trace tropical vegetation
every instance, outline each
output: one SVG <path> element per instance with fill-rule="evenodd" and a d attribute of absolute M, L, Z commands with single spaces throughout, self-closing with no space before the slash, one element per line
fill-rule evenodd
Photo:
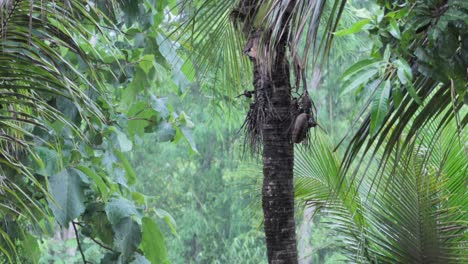
<path fill-rule="evenodd" d="M 358 0 L 354 1 L 266 0 L 133 0 L 0 0 L 0 263 L 407 263 L 468 263 L 467 233 L 468 229 L 466 185 L 468 178 L 467 128 L 468 2 L 461 0 Z"/>

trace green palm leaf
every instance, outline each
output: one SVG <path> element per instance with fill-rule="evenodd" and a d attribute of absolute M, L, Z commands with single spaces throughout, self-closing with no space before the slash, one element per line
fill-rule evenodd
<path fill-rule="evenodd" d="M 100 85 L 92 66 L 76 40 L 87 40 L 92 32 L 87 31 L 86 23 L 99 27 L 95 18 L 97 13 L 87 1 L 33 1 L 7 0 L 0 2 L 0 173 L 0 214 L 4 220 L 30 219 L 30 223 L 38 223 L 44 218 L 45 208 L 40 199 L 50 196 L 47 191 L 46 180 L 30 167 L 32 163 L 44 168 L 44 162 L 35 150 L 35 145 L 40 143 L 53 148 L 56 144 L 54 137 L 60 136 L 60 128 L 82 137 L 82 127 L 88 124 L 101 122 L 104 118 L 99 108 L 90 97 L 100 89 Z M 0 228 L 3 239 L 0 244 L 0 248 L 11 262 L 16 258 L 15 243 L 7 242 L 14 240 L 2 224 Z M 81 68 L 73 66 L 72 59 L 81 61 Z M 33 225 L 40 228 L 45 227 Z"/>
<path fill-rule="evenodd" d="M 468 122 L 468 117 L 464 101 L 467 95 L 466 90 L 466 45 L 453 39 L 466 37 L 468 7 L 465 1 L 453 1 L 442 7 L 440 3 L 419 2 L 413 7 L 396 7 L 391 10 L 386 9 L 378 26 L 390 23 L 391 28 L 400 27 L 404 29 L 402 35 L 409 39 L 405 42 L 400 40 L 386 39 L 384 44 L 388 44 L 385 49 L 381 48 L 379 53 L 372 56 L 382 57 L 387 64 L 385 72 L 376 80 L 382 82 L 390 82 L 393 88 L 387 105 L 378 108 L 381 113 L 386 113 L 383 118 L 380 114 L 376 119 L 375 106 L 371 114 L 364 116 L 364 120 L 352 138 L 347 148 L 343 165 L 344 170 L 349 170 L 354 160 L 362 156 L 368 156 L 370 161 L 376 154 L 377 149 L 384 148 L 381 166 L 385 166 L 390 154 L 396 149 L 404 150 L 418 134 L 420 128 L 431 122 L 435 118 L 439 119 L 438 129 L 442 129 L 454 118 L 457 122 L 458 130 L 463 130 Z M 358 161 L 358 166 L 365 165 Z M 439 10 L 435 16 L 434 10 Z M 412 44 L 408 43 L 410 37 Z M 366 79 L 362 84 L 368 83 Z M 400 142 L 401 138 L 407 139 Z"/>
<path fill-rule="evenodd" d="M 296 171 L 300 177 L 296 184 L 297 196 L 314 205 L 320 205 L 323 211 L 331 217 L 333 223 L 328 223 L 339 230 L 350 260 L 361 263 L 463 263 L 467 261 L 466 234 L 468 223 L 466 217 L 468 201 L 465 194 L 468 171 L 468 155 L 464 147 L 468 139 L 465 132 L 461 138 L 457 126 L 454 120 L 440 129 L 440 119 L 428 123 L 418 131 L 405 151 L 395 150 L 389 155 L 388 164 L 381 173 L 379 186 L 375 186 L 375 174 L 381 165 L 383 152 L 378 152 L 370 168 L 358 170 L 364 176 L 358 192 L 351 201 L 359 201 L 359 207 L 340 197 L 349 197 L 349 180 L 354 174 L 341 175 L 345 180 L 335 177 L 333 181 L 322 181 L 323 177 L 318 175 L 333 175 L 339 165 L 339 158 L 335 158 L 335 164 L 331 166 L 321 161 L 328 151 L 318 151 L 322 147 L 312 146 L 311 151 L 300 151 L 297 157 Z M 302 178 L 309 179 L 310 186 Z M 336 188 L 338 184 L 342 184 L 344 188 Z"/>
<path fill-rule="evenodd" d="M 306 86 L 304 74 L 308 65 L 321 63 L 329 51 L 333 37 L 331 33 L 336 29 L 340 15 L 343 11 L 345 1 L 336 1 L 326 5 L 326 1 L 311 1 L 307 0 L 297 1 L 288 0 L 284 1 L 277 1 L 265 0 L 259 1 L 243 0 L 239 1 L 229 0 L 223 0 L 211 1 L 205 0 L 194 3 L 190 1 L 183 1 L 181 5 L 182 12 L 186 17 L 173 33 L 178 35 L 179 41 L 184 42 L 183 48 L 190 53 L 197 54 L 192 58 L 200 68 L 199 73 L 213 72 L 217 73 L 224 87 L 220 87 L 222 92 L 225 88 L 232 95 L 233 88 L 245 87 L 251 83 L 251 75 L 246 73 L 252 68 L 244 52 L 246 39 L 254 33 L 252 28 L 263 28 L 262 41 L 267 44 L 266 49 L 262 54 L 271 54 L 267 50 L 272 50 L 283 36 L 282 25 L 285 21 L 291 21 L 288 39 L 291 56 L 294 60 L 297 81 Z M 317 38 L 321 17 L 326 15 L 329 19 L 323 22 L 323 27 L 320 38 Z M 264 60 L 273 63 L 268 57 Z M 308 62 L 311 57 L 314 64 Z M 292 9 L 286 12 L 286 8 Z M 285 16 L 290 13 L 291 17 Z"/>

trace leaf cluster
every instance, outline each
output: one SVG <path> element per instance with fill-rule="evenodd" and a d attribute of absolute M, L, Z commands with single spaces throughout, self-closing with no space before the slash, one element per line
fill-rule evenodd
<path fill-rule="evenodd" d="M 158 140 L 177 142 L 183 139 L 191 143 L 192 152 L 197 152 L 191 133 L 193 124 L 185 113 L 175 111 L 166 99 L 157 94 L 156 86 L 167 81 L 166 76 L 175 75 L 169 81 L 174 87 L 187 80 L 181 69 L 172 67 L 167 58 L 175 54 L 164 45 L 159 26 L 163 19 L 167 2 L 157 4 L 152 1 L 128 1 L 120 3 L 108 1 L 18 1 L 11 0 L 0 2 L 1 37 L 0 44 L 0 116 L 1 205 L 0 248 L 3 254 L 0 259 L 11 263 L 25 261 L 26 255 L 36 264 L 40 258 L 40 237 L 53 235 L 56 223 L 63 228 L 73 227 L 81 260 L 87 262 L 82 243 L 85 237 L 101 248 L 105 255 L 100 261 L 104 263 L 167 263 L 165 242 L 156 219 L 171 219 L 169 214 L 146 207 L 148 198 L 134 189 L 138 177 L 128 159 L 129 152 L 136 147 L 145 133 L 158 133 Z M 166 221 L 172 227 L 172 221 Z"/>
<path fill-rule="evenodd" d="M 467 250 L 465 245 L 467 225 L 466 217 L 467 201 L 464 192 L 467 170 L 467 156 L 465 148 L 466 136 L 459 138 L 456 125 L 453 121 L 442 130 L 437 128 L 435 120 L 420 130 L 414 144 L 403 152 L 393 151 L 386 167 L 375 181 L 374 173 L 381 166 L 383 150 L 366 170 L 360 170 L 363 178 L 357 185 L 352 173 L 343 173 L 340 169 L 341 157 L 332 151 L 332 146 L 324 136 L 308 150 L 302 149 L 298 151 L 296 168 L 296 197 L 307 205 L 320 210 L 321 214 L 330 217 L 325 224 L 338 233 L 341 245 L 350 261 L 360 263 L 420 263 L 424 262 L 451 263 L 466 262 Z"/>
<path fill-rule="evenodd" d="M 400 6 L 390 1 L 379 1 L 381 7 L 377 13 L 358 22 L 347 30 L 336 33 L 342 35 L 365 30 L 375 39 L 370 57 L 351 66 L 343 75 L 343 94 L 351 93 L 368 98 L 361 116 L 365 118 L 352 138 L 347 151 L 344 168 L 349 169 L 352 161 L 363 155 L 375 156 L 377 148 L 385 147 L 384 161 L 398 145 L 400 138 L 404 135 L 403 148 L 408 145 L 413 137 L 417 135 L 418 128 L 422 127 L 435 117 L 440 117 L 439 130 L 447 125 L 452 119 L 456 119 L 460 132 L 467 124 L 466 106 L 467 86 L 466 80 L 467 46 L 465 42 L 468 23 L 467 17 L 468 7 L 464 1 L 409 1 Z M 384 146 L 383 142 L 389 137 L 389 143 Z M 402 133 L 409 126 L 406 134 Z"/>

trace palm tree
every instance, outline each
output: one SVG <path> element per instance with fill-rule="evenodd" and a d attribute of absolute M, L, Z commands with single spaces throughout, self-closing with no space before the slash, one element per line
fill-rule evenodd
<path fill-rule="evenodd" d="M 396 150 L 391 153 L 389 163 L 381 173 L 377 183 L 374 174 L 382 161 L 383 151 L 379 151 L 369 170 L 361 169 L 358 173 L 363 174 L 363 181 L 359 186 L 352 180 L 353 173 L 342 175 L 339 169 L 341 158 L 339 154 L 331 152 L 333 147 L 325 136 L 320 136 L 314 145 L 309 149 L 299 149 L 295 170 L 297 199 L 315 208 L 332 219 L 325 224 L 338 233 L 340 244 L 350 261 L 360 263 L 467 263 L 466 233 L 468 226 L 466 219 L 468 200 L 465 194 L 466 176 L 468 172 L 468 155 L 465 148 L 467 138 L 465 133 L 460 138 L 455 122 L 450 122 L 442 131 L 437 127 L 440 120 L 433 119 L 429 124 L 419 129 L 417 137 L 411 140 L 415 143 L 403 151 Z M 336 191 L 339 184 L 347 186 Z M 356 191 L 351 196 L 348 190 Z"/>
<path fill-rule="evenodd" d="M 195 49 L 202 65 L 210 59 L 224 63 L 225 81 L 245 84 L 238 80 L 254 79 L 253 101 L 245 125 L 252 149 L 262 146 L 264 166 L 263 203 L 269 261 L 273 263 L 297 263 L 294 229 L 293 170 L 294 156 L 292 135 L 296 124 L 303 129 L 297 141 L 307 136 L 307 126 L 314 124 L 310 118 L 297 119 L 297 116 L 313 115 L 313 107 L 309 101 L 305 80 L 306 67 L 320 65 L 328 51 L 338 19 L 344 7 L 344 0 L 328 5 L 324 1 L 296 0 L 271 1 L 235 0 L 193 1 L 196 5 L 194 11 L 189 4 L 185 14 L 190 18 L 183 24 L 184 32 L 193 32 L 186 42 L 186 49 Z M 58 120 L 79 135 L 76 124 L 93 119 L 102 119 L 102 115 L 89 97 L 96 85 L 94 75 L 85 76 L 60 55 L 60 47 L 68 50 L 73 57 L 86 62 L 86 55 L 74 41 L 87 33 L 83 21 L 98 26 L 94 15 L 88 13 L 92 5 L 85 6 L 86 1 L 40 1 L 4 0 L 0 3 L 1 44 L 0 73 L 1 161 L 4 165 L 0 182 L 2 191 L 12 196 L 2 201 L 3 214 L 16 215 L 23 212 L 27 215 L 34 215 L 25 201 L 39 207 L 25 188 L 31 185 L 48 195 L 25 164 L 25 152 L 40 160 L 31 147 L 35 140 L 44 140 L 36 135 L 37 130 L 48 131 L 52 122 Z M 398 76 L 407 87 L 401 92 L 404 97 L 401 102 L 392 94 L 389 110 L 383 116 L 379 110 L 377 114 L 381 126 L 377 129 L 375 118 L 370 115 L 352 141 L 344 168 L 349 168 L 352 161 L 364 146 L 366 153 L 381 146 L 386 138 L 390 137 L 381 164 L 387 164 L 394 147 L 398 145 L 400 137 L 411 118 L 416 117 L 402 145 L 407 146 L 420 127 L 427 123 L 432 116 L 445 115 L 441 120 L 439 130 L 447 125 L 450 119 L 458 119 L 458 130 L 462 130 L 468 121 L 467 115 L 459 118 L 466 90 L 464 79 L 464 51 L 466 47 L 461 40 L 466 39 L 466 22 L 459 22 L 468 9 L 464 0 L 454 0 L 449 2 L 433 0 L 428 3 L 417 1 L 411 8 L 384 2 L 385 18 L 378 23 L 390 23 L 391 33 L 398 37 L 399 29 L 391 19 L 413 13 L 405 27 L 413 28 L 417 36 L 406 54 L 399 54 L 409 62 L 409 66 L 401 60 L 385 64 L 389 70 L 384 83 Z M 68 116 L 64 116 L 56 100 L 78 111 Z M 247 57 L 253 61 L 253 75 L 247 79 L 240 69 L 248 68 Z M 330 14 L 321 32 L 318 24 L 326 8 Z M 453 53 L 445 54 L 435 52 L 427 57 L 428 51 L 439 51 L 444 44 Z M 387 42 L 395 51 L 402 48 L 393 39 Z M 6 233 L 2 232 L 8 247 L 15 248 Z M 448 65 L 457 71 L 452 72 L 451 68 L 434 71 L 437 66 Z M 428 38 L 431 32 L 441 34 L 446 38 Z M 298 98 L 292 97 L 295 89 L 302 92 Z M 76 84 L 75 78 L 85 85 L 84 89 Z M 420 106 L 427 98 L 429 107 Z M 26 180 L 15 175 L 27 175 Z M 451 105 L 454 111 L 445 111 Z M 295 119 L 308 121 L 301 124 Z M 3 252 L 9 252 L 4 247 L 0 247 Z"/>
<path fill-rule="evenodd" d="M 321 63 L 328 50 L 340 14 L 344 7 L 344 1 L 337 1 L 327 6 L 324 1 L 299 1 L 289 0 L 279 1 L 225 0 L 223 1 L 199 1 L 186 6 L 185 13 L 189 17 L 182 26 L 182 34 L 189 33 L 185 48 L 192 49 L 197 54 L 194 59 L 204 66 L 204 62 L 215 61 L 209 65 L 218 68 L 218 63 L 224 63 L 222 72 L 226 80 L 233 81 L 238 84 L 242 83 L 244 69 L 250 68 L 245 59 L 246 55 L 252 61 L 253 67 L 253 91 L 245 91 L 244 95 L 253 98 L 244 126 L 248 137 L 247 143 L 252 150 L 262 152 L 263 160 L 263 173 L 262 202 L 268 259 L 270 263 L 297 263 L 297 256 L 295 232 L 293 179 L 294 150 L 293 133 L 296 143 L 307 137 L 309 127 L 313 124 L 313 107 L 308 94 L 305 73 L 311 54 L 314 66 Z M 319 45 L 317 39 L 320 18 L 326 5 L 330 10 L 330 14 L 320 39 L 323 44 Z M 294 98 L 293 91 L 302 91 L 301 96 Z M 307 43 L 304 47 L 299 43 L 305 39 Z"/>
<path fill-rule="evenodd" d="M 247 67 L 241 53 L 247 54 L 253 64 L 253 91 L 245 91 L 243 95 L 254 96 L 244 127 L 248 136 L 247 144 L 254 150 L 262 150 L 264 179 L 262 195 L 269 263 L 296 263 L 293 210 L 294 206 L 292 184 L 294 156 L 291 130 L 297 124 L 304 134 L 293 139 L 298 141 L 307 136 L 307 126 L 314 125 L 313 120 L 301 124 L 299 120 L 307 120 L 302 114 L 314 114 L 309 108 L 305 68 L 320 66 L 329 50 L 333 35 L 346 1 L 336 1 L 328 5 L 323 1 L 291 0 L 276 1 L 260 0 L 221 0 L 217 1 L 185 1 L 184 15 L 188 17 L 182 25 L 182 36 L 187 37 L 185 48 L 197 54 L 195 58 L 204 74 L 204 66 L 209 65 L 221 73 L 225 84 L 233 83 L 245 87 L 243 69 Z M 466 125 L 468 118 L 459 116 L 466 90 L 463 53 L 466 48 L 459 39 L 466 39 L 466 24 L 461 17 L 467 12 L 466 2 L 456 1 L 435 1 L 397 4 L 392 1 L 380 1 L 382 14 L 358 23 L 349 31 L 357 31 L 370 22 L 375 24 L 372 32 L 384 45 L 374 47 L 373 56 L 377 57 L 357 64 L 348 71 L 354 78 L 363 79 L 363 68 L 380 65 L 381 69 L 372 68 L 373 73 L 385 72 L 377 78 L 376 86 L 368 85 L 372 95 L 368 105 L 373 108 L 352 139 L 340 168 L 346 171 L 350 169 L 353 161 L 359 157 L 360 161 L 372 160 L 386 138 L 390 137 L 380 164 L 384 169 L 392 149 L 396 148 L 404 130 L 412 118 L 416 118 L 403 143 L 405 147 L 417 131 L 433 117 L 445 114 L 445 118 L 441 119 L 440 127 L 446 126 L 449 120 L 457 117 L 460 130 Z M 329 16 L 320 31 L 319 22 L 327 10 Z M 450 67 L 441 70 L 436 65 L 452 65 L 456 70 L 451 72 Z M 440 41 L 429 34 L 445 35 L 444 41 Z M 302 91 L 301 95 L 294 99 L 294 88 Z M 450 48 L 447 55 L 437 51 L 445 49 L 444 45 Z M 452 111 L 445 111 L 452 104 Z M 368 152 L 371 158 L 363 158 Z M 400 42 L 404 33 L 406 40 Z M 343 187 L 341 182 L 336 188 Z M 304 103 L 296 104 L 304 99 Z"/>

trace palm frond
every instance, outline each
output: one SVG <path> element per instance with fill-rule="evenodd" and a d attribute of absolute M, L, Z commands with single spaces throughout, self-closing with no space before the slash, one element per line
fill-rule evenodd
<path fill-rule="evenodd" d="M 328 53 L 333 36 L 332 32 L 336 29 L 339 18 L 343 10 L 345 1 L 335 1 L 329 5 L 328 20 L 322 27 L 323 36 L 319 39 L 322 44 L 316 45 L 319 23 L 324 13 L 325 1 L 296 1 L 288 0 L 278 1 L 264 0 L 260 1 L 244 0 L 228 0 L 206 1 L 182 1 L 182 23 L 175 32 L 179 32 L 179 41 L 183 42 L 185 49 L 194 54 L 193 59 L 203 75 L 208 69 L 221 79 L 222 88 L 215 90 L 226 92 L 231 95 L 240 88 L 250 91 L 249 87 L 252 82 L 256 88 L 267 84 L 273 80 L 271 71 L 273 65 L 278 64 L 276 51 L 278 45 L 283 45 L 289 53 L 284 65 L 294 71 L 296 91 L 301 85 L 306 92 L 307 88 L 306 74 L 309 57 L 314 56 L 314 61 L 321 63 Z M 254 152 L 259 152 L 262 139 L 261 128 L 270 115 L 275 115 L 271 109 L 271 102 L 266 90 L 255 88 L 253 99 L 247 117 L 243 126 L 247 135 L 245 144 Z M 255 60 L 253 70 L 249 60 Z M 252 80 L 251 69 L 256 79 Z M 291 117 L 296 112 L 292 108 Z"/>
<path fill-rule="evenodd" d="M 262 33 L 261 40 L 267 45 L 260 45 L 268 50 L 258 52 L 260 54 L 274 54 L 273 50 L 282 38 L 287 38 L 291 55 L 291 62 L 298 71 L 295 72 L 299 82 L 303 82 L 309 58 L 314 57 L 315 62 L 321 62 L 329 51 L 333 37 L 332 33 L 336 28 L 346 1 L 335 1 L 331 4 L 326 4 L 326 1 L 292 0 L 277 1 L 265 0 L 260 1 L 242 0 L 225 0 L 209 1 L 205 0 L 200 2 L 185 1 L 181 4 L 182 10 L 183 22 L 175 32 L 180 32 L 180 37 L 190 36 L 184 39 L 185 46 L 188 50 L 196 55 L 194 59 L 205 72 L 208 68 L 220 70 L 219 65 L 223 64 L 224 71 L 221 77 L 229 87 L 246 86 L 251 79 L 245 72 L 249 72 L 250 66 L 244 52 L 244 48 L 251 37 L 258 32 Z M 324 13 L 328 16 L 323 25 L 322 36 L 318 39 L 319 24 Z M 284 25 L 288 25 L 289 36 L 283 36 Z M 271 63 L 275 61 L 268 55 L 261 60 Z M 323 12 L 327 5 L 329 12 Z"/>
<path fill-rule="evenodd" d="M 214 78 L 219 85 L 215 92 L 221 94 L 228 95 L 232 97 L 237 94 L 241 87 L 247 87 L 251 82 L 250 65 L 247 57 L 243 54 L 245 38 L 242 34 L 239 34 L 237 25 L 232 20 L 237 1 L 235 0 L 219 0 L 215 1 L 203 0 L 196 3 L 192 1 L 184 1 L 180 4 L 181 14 L 181 23 L 173 32 L 170 37 L 174 36 L 182 45 L 183 51 L 191 54 L 191 60 L 196 63 L 196 74 L 202 78 Z M 213 76 L 207 76 L 208 72 L 213 74 Z"/>
<path fill-rule="evenodd" d="M 388 164 L 381 173 L 380 188 L 375 187 L 375 171 L 381 167 L 383 152 L 378 152 L 370 169 L 361 169 L 358 173 L 366 173 L 357 193 L 352 201 L 361 201 L 359 209 L 350 207 L 350 203 L 344 203 L 340 197 L 350 197 L 346 188 L 336 188 L 341 179 L 337 179 L 327 186 L 327 181 L 316 180 L 310 189 L 299 180 L 297 188 L 299 195 L 321 205 L 322 210 L 332 218 L 329 224 L 339 230 L 351 261 L 362 263 L 422 263 L 430 261 L 437 263 L 462 263 L 467 261 L 466 232 L 468 228 L 466 217 L 468 200 L 465 195 L 468 170 L 468 154 L 464 148 L 468 139 L 464 130 L 460 136 L 457 124 L 453 120 L 441 128 L 439 120 L 432 120 L 419 129 L 405 151 L 393 150 L 387 160 Z M 306 162 L 298 164 L 298 170 L 304 175 L 314 175 L 318 172 L 330 171 L 330 165 L 320 161 L 325 154 L 316 155 L 314 150 L 305 153 L 310 159 L 305 161 L 304 154 L 299 154 L 297 159 Z M 348 185 L 355 182 L 350 180 L 354 174 L 343 175 Z M 342 195 L 332 195 L 336 190 Z M 334 167 L 340 165 L 337 161 Z M 411 129 L 412 123 L 406 131 Z M 358 223 L 356 219 L 363 219 Z M 320 189 L 317 185 L 323 185 Z"/>
<path fill-rule="evenodd" d="M 355 197 L 349 195 L 345 192 L 337 192 L 341 184 L 346 185 L 346 190 L 353 190 L 357 191 L 357 186 L 353 181 L 343 180 L 344 177 L 340 171 L 340 158 L 337 153 L 333 153 L 331 141 L 324 135 L 320 134 L 314 139 L 314 143 L 307 147 L 297 147 L 294 171 L 295 175 L 295 197 L 308 205 L 327 208 L 334 208 L 343 209 L 346 211 L 340 211 L 341 214 L 345 214 L 354 219 L 352 215 L 357 211 L 361 211 L 361 201 Z M 363 224 L 359 214 L 356 214 L 355 223 Z"/>
<path fill-rule="evenodd" d="M 0 214 L 3 219 L 30 219 L 30 223 L 38 223 L 47 212 L 41 200 L 50 196 L 47 190 L 47 180 L 31 168 L 32 164 L 44 167 L 44 163 L 36 153 L 35 148 L 38 144 L 53 147 L 58 137 L 62 136 L 62 130 L 67 130 L 83 139 L 82 129 L 103 121 L 104 117 L 99 108 L 91 98 L 100 89 L 100 83 L 87 54 L 80 47 L 78 40 L 88 40 L 92 32 L 88 31 L 86 23 L 95 25 L 99 29 L 96 10 L 86 1 L 34 1 L 6 0 L 0 2 L 0 190 L 2 194 L 0 201 Z M 12 263 L 16 258 L 15 243 L 4 243 L 11 234 L 0 226 L 3 238 L 0 248 Z M 74 66 L 73 60 L 80 61 L 80 67 Z"/>
<path fill-rule="evenodd" d="M 385 73 L 379 77 L 376 81 L 391 83 L 393 88 L 388 99 L 388 108 L 385 112 L 380 125 L 376 128 L 376 119 L 365 111 L 361 112 L 364 120 L 352 138 L 347 148 L 343 165 L 343 170 L 349 170 L 353 161 L 367 155 L 371 161 L 380 147 L 386 148 L 382 157 L 381 168 L 387 164 L 386 160 L 395 149 L 405 150 L 420 131 L 419 128 L 423 127 L 434 119 L 439 120 L 438 129 L 442 129 L 449 124 L 452 120 L 456 118 L 459 132 L 464 129 L 468 120 L 466 106 L 463 102 L 466 95 L 466 59 L 466 47 L 459 41 L 444 51 L 450 55 L 441 54 L 436 50 L 445 47 L 443 43 L 432 38 L 431 34 L 442 34 L 443 29 L 448 37 L 464 38 L 468 24 L 461 18 L 468 13 L 468 5 L 459 1 L 454 1 L 446 5 L 439 6 L 421 2 L 416 3 L 413 7 L 405 7 L 400 10 L 388 11 L 388 14 L 399 12 L 406 12 L 407 16 L 401 26 L 405 28 L 407 34 L 413 34 L 412 42 L 405 51 L 386 66 Z M 391 59 L 390 50 L 402 49 L 403 41 L 389 41 L 388 45 L 383 53 L 387 53 Z M 406 71 L 400 60 L 406 60 L 409 64 Z M 402 74 L 405 70 L 407 76 L 413 76 L 407 81 Z M 364 165 L 362 161 L 357 161 L 358 166 Z M 456 30 L 451 28 L 456 24 Z M 444 65 L 450 65 L 448 70 Z M 375 88 L 376 91 L 384 87 Z"/>

